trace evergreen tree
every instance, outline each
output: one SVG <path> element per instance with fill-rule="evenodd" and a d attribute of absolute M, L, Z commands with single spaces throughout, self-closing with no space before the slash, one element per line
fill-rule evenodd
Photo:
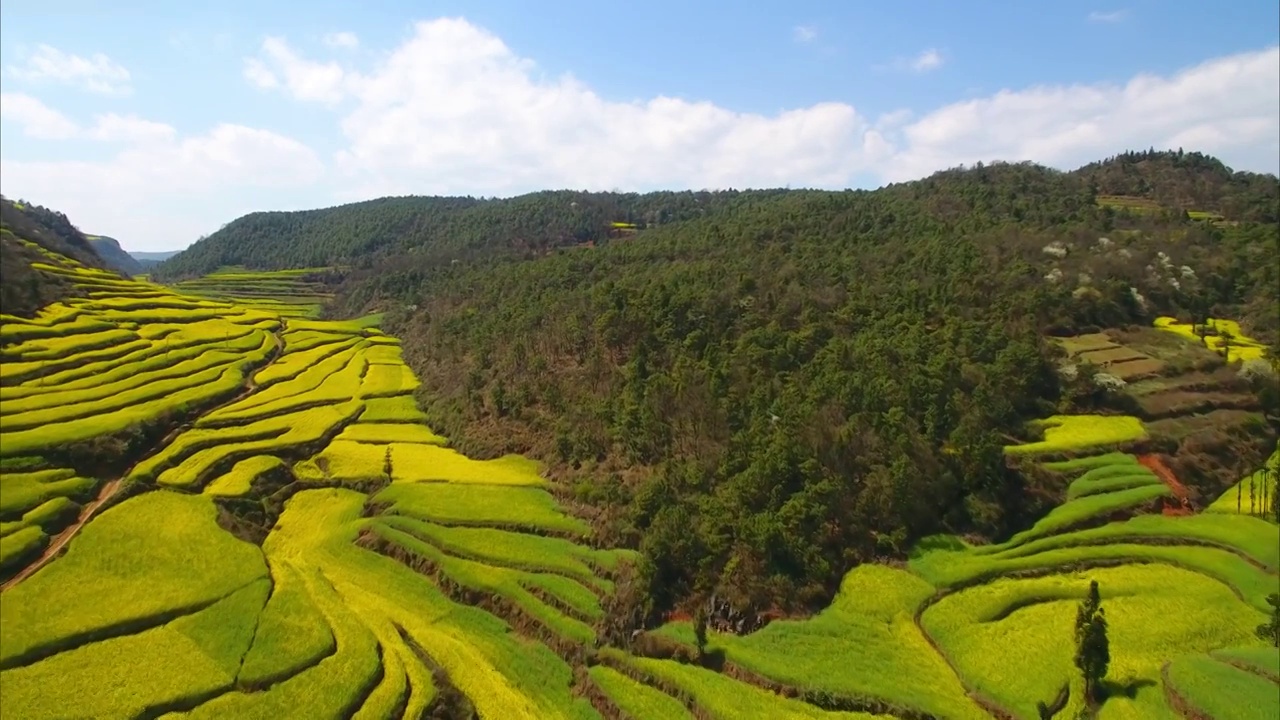
<path fill-rule="evenodd" d="M 1109 641 L 1107 635 L 1107 624 L 1101 604 L 1099 587 L 1097 581 L 1091 581 L 1089 593 L 1078 609 L 1075 630 L 1076 651 L 1074 660 L 1076 666 L 1082 673 L 1085 684 L 1085 696 L 1088 701 L 1097 701 L 1100 683 L 1106 674 L 1110 660 Z"/>
<path fill-rule="evenodd" d="M 1272 607 L 1270 622 L 1257 626 L 1255 632 L 1257 636 L 1265 641 L 1269 642 L 1275 646 L 1280 648 L 1280 593 L 1272 593 L 1267 597 L 1267 601 Z"/>

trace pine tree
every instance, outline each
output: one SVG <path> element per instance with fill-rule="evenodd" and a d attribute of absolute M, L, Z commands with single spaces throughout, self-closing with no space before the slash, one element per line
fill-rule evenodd
<path fill-rule="evenodd" d="M 1107 624 L 1101 602 L 1099 587 L 1097 581 L 1091 581 L 1089 594 L 1078 608 L 1075 631 L 1076 651 L 1074 660 L 1077 668 L 1081 671 L 1085 684 L 1085 696 L 1088 701 L 1097 701 L 1100 683 L 1106 674 L 1110 660 L 1109 641 L 1107 635 Z"/>

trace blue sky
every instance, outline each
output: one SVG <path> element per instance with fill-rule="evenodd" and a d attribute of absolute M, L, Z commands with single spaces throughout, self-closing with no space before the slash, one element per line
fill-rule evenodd
<path fill-rule="evenodd" d="M 1217 154 L 1235 168 L 1269 172 L 1280 170 L 1280 6 L 1272 0 L 1233 0 L 1206 11 L 1204 3 L 855 2 L 701 3 L 517 2 L 224 2 L 202 6 L 182 3 L 5 0 L 0 18 L 0 191 L 65 211 L 83 230 L 116 236 L 130 250 L 178 249 L 247 211 L 325 206 L 385 194 L 510 195 L 542 188 L 621 189 L 782 186 L 872 187 L 979 160 L 1030 159 L 1066 169 L 1127 148 L 1180 145 Z"/>

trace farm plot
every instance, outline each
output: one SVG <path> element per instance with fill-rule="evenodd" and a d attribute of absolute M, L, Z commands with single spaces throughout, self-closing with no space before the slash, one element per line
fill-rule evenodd
<path fill-rule="evenodd" d="M 827 712 L 802 701 L 786 698 L 769 691 L 739 682 L 711 670 L 674 661 L 631 657 L 607 651 L 604 655 L 610 663 L 627 674 L 644 678 L 647 684 L 668 687 L 671 691 L 689 696 L 696 708 L 713 718 L 752 720 L 887 720 L 893 716 L 856 712 Z"/>
<path fill-rule="evenodd" d="M 270 331 L 241 324 L 226 319 L 198 313 L 152 322 L 152 300 L 139 300 L 140 308 L 111 311 L 109 299 L 91 300 L 77 299 L 69 312 L 50 314 L 47 325 L 34 324 L 55 333 L 22 337 L 11 335 L 0 372 L 6 384 L 0 391 L 0 457 L 58 452 L 65 447 L 154 422 L 170 416 L 190 414 L 240 393 L 250 372 L 267 362 L 277 345 Z M 77 324 L 103 324 L 111 329 L 59 335 L 56 331 Z M 171 314 L 193 313 L 168 300 L 170 306 L 162 311 Z"/>
<path fill-rule="evenodd" d="M 936 590 L 930 584 L 906 571 L 878 565 L 862 565 L 847 574 L 832 605 L 812 619 L 800 621 L 779 620 L 748 636 L 711 632 L 708 641 L 709 651 L 723 650 L 728 661 L 765 677 L 806 691 L 828 693 L 867 704 L 877 702 L 919 713 L 951 718 L 984 718 L 988 715 L 966 695 L 966 690 L 913 621 L 915 612 Z M 661 632 L 691 647 L 696 642 L 690 623 L 684 622 L 665 626 Z M 847 649 L 854 644 L 859 650 L 854 654 Z"/>
<path fill-rule="evenodd" d="M 1037 702 L 1050 702 L 1064 685 L 1073 685 L 1067 714 L 1072 717 L 1081 704 L 1078 673 L 1072 665 L 1070 636 L 1076 607 L 1086 593 L 1090 579 L 1099 583 L 1109 625 L 1112 659 L 1107 681 L 1116 690 L 1104 705 L 1106 716 L 1142 718 L 1166 716 L 1160 669 L 1168 658 L 1251 641 L 1253 625 L 1262 620 L 1262 614 L 1241 605 L 1228 587 L 1192 572 L 1165 566 L 1128 566 L 1023 580 L 1001 580 L 946 596 L 924 612 L 921 623 L 964 676 L 989 696 L 1023 716 L 1035 717 Z"/>
<path fill-rule="evenodd" d="M 1103 372 L 1127 381 L 1160 375 L 1166 368 L 1165 361 L 1150 355 L 1134 347 L 1120 342 L 1109 333 L 1104 332 L 1054 339 L 1068 354 L 1068 362 L 1075 363 L 1086 362 L 1095 366 Z"/>
<path fill-rule="evenodd" d="M 69 529 L 67 550 L 3 591 L 0 676 L 7 711 L 26 717 L 56 716 L 72 705 L 93 716 L 158 716 L 167 712 L 214 717 L 352 716 L 363 717 L 419 716 L 461 694 L 482 716 L 510 718 L 597 718 L 589 700 L 573 693 L 574 673 L 566 659 L 595 641 L 590 623 L 603 616 L 602 597 L 613 589 L 612 573 L 633 554 L 592 549 L 579 543 L 589 528 L 557 508 L 534 463 L 514 457 L 479 463 L 444 448 L 445 439 L 429 431 L 411 395 L 418 382 L 404 365 L 397 341 L 377 331 L 377 315 L 343 323 L 280 319 L 284 305 L 297 311 L 323 297 L 306 273 L 228 273 L 191 284 L 208 295 L 255 297 L 258 310 L 85 270 L 50 256 L 48 265 L 93 295 L 44 309 L 34 320 L 6 320 L 1 331 L 0 440 L 6 468 L 0 479 L 0 562 L 26 562 L 106 479 L 83 476 L 35 454 L 59 451 L 70 438 L 92 439 L 185 409 L 184 424 L 165 437 L 126 474 L 129 497 Z M 304 490 L 298 469 L 309 463 L 329 479 L 382 474 L 391 456 L 402 457 L 401 481 L 373 498 L 352 490 Z M 269 508 L 262 548 L 233 536 L 258 521 Z M 108 692 L 98 692 L 105 676 L 119 679 Z M 277 492 L 284 510 L 259 496 Z M 373 543 L 380 531 L 400 541 Z M 426 559 L 437 571 L 418 572 Z"/>
<path fill-rule="evenodd" d="M 1203 326 L 1179 322 L 1173 317 L 1159 317 L 1154 322 L 1155 328 L 1178 335 L 1192 342 L 1199 343 L 1225 358 L 1229 362 L 1244 362 L 1263 358 L 1266 353 L 1265 345 L 1243 334 L 1238 322 L 1230 320 L 1210 318 Z"/>
<path fill-rule="evenodd" d="M 570 537 L 585 537 L 590 530 L 584 522 L 559 511 L 552 496 L 544 488 L 520 487 L 475 484 L 433 483 L 401 483 L 388 486 L 374 496 L 371 502 L 388 508 L 385 512 L 405 515 L 445 525 L 504 528 L 534 532 L 560 534 Z"/>
<path fill-rule="evenodd" d="M 338 436 L 337 440 L 364 443 L 374 443 L 381 444 L 400 443 L 442 445 L 447 444 L 447 439 L 434 433 L 424 425 L 404 423 L 371 423 L 360 422 L 350 425 Z"/>
<path fill-rule="evenodd" d="M 1091 449 L 1103 446 L 1117 446 L 1145 438 L 1147 433 L 1141 421 L 1129 416 L 1072 415 L 1059 415 L 1032 423 L 1032 428 L 1043 431 L 1044 440 L 1017 445 L 1006 446 L 1005 453 L 1017 455 L 1029 455 L 1070 452 Z"/>
<path fill-rule="evenodd" d="M 283 317 L 294 318 L 314 317 L 318 313 L 320 304 L 333 296 L 324 284 L 311 279 L 328 268 L 275 271 L 247 271 L 241 268 L 225 268 L 219 271 L 198 279 L 179 282 L 175 287 L 184 293 L 233 303 L 240 306 L 266 310 Z"/>
<path fill-rule="evenodd" d="M 606 665 L 597 665 L 588 670 L 591 678 L 610 698 L 616 705 L 631 717 L 641 720 L 693 720 L 693 716 L 683 704 L 674 698 L 654 688 L 636 681 L 624 674 Z"/>
<path fill-rule="evenodd" d="M 1280 704 L 1276 700 L 1277 686 L 1275 681 L 1206 655 L 1187 655 L 1174 660 L 1164 668 L 1163 678 L 1172 695 L 1189 711 L 1203 717 L 1223 718 L 1228 717 L 1244 720 L 1274 720 L 1280 717 Z"/>

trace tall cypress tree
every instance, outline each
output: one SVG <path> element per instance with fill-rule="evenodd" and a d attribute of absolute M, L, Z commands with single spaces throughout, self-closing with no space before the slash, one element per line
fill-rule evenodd
<path fill-rule="evenodd" d="M 1107 635 L 1107 624 L 1101 602 L 1099 587 L 1097 581 L 1091 581 L 1089 593 L 1078 609 L 1075 630 L 1076 651 L 1074 660 L 1077 668 L 1081 671 L 1085 684 L 1085 696 L 1087 701 L 1092 702 L 1099 699 L 1098 691 L 1102 680 L 1105 676 L 1110 660 L 1109 641 Z"/>

